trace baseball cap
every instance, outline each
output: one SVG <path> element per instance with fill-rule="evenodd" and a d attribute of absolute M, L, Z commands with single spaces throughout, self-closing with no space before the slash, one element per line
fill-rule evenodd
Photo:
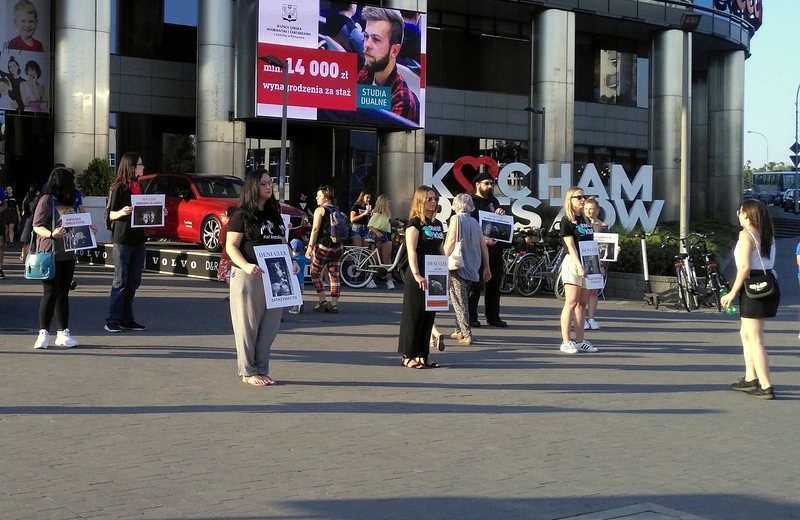
<path fill-rule="evenodd" d="M 302 252 L 305 248 L 305 247 L 302 241 L 298 239 L 294 239 L 290 241 L 290 245 L 293 251 L 298 252 Z"/>

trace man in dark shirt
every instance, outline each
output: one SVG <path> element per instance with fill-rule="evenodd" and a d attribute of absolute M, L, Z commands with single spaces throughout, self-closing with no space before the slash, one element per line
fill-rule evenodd
<path fill-rule="evenodd" d="M 357 81 L 360 84 L 387 86 L 391 87 L 391 112 L 419 124 L 419 101 L 416 95 L 409 87 L 397 70 L 396 59 L 401 49 L 403 41 L 404 21 L 398 10 L 389 9 L 367 6 L 362 10 L 362 17 L 365 21 L 364 40 L 364 48 L 365 60 L 364 68 L 359 71 Z"/>
<path fill-rule="evenodd" d="M 499 327 L 507 327 L 507 323 L 500 318 L 500 287 L 503 277 L 503 246 L 493 239 L 485 238 L 489 253 L 489 265 L 492 279 L 485 283 L 485 295 L 484 300 L 486 320 L 489 325 Z M 485 211 L 502 215 L 506 212 L 501 208 L 498 199 L 493 195 L 494 179 L 489 173 L 480 173 L 471 180 L 475 191 L 472 197 L 475 208 L 472 214 L 473 218 L 479 221 L 479 211 Z M 478 306 L 483 286 L 483 282 L 475 282 L 471 284 L 468 297 L 470 326 L 474 328 L 481 327 L 478 318 Z M 480 271 L 484 270 L 482 265 Z"/>

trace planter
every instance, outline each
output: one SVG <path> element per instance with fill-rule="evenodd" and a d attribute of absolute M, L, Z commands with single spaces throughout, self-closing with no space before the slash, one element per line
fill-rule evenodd
<path fill-rule="evenodd" d="M 98 196 L 83 196 L 83 206 L 87 213 L 91 213 L 92 224 L 97 227 L 97 233 L 96 238 L 98 244 L 111 242 L 111 232 L 105 228 L 104 216 L 106 201 L 106 197 Z"/>

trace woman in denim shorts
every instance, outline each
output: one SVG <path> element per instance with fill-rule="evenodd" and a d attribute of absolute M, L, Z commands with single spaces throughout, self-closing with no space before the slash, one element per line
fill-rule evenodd
<path fill-rule="evenodd" d="M 351 238 L 354 246 L 360 247 L 364 245 L 364 240 L 367 236 L 368 230 L 367 224 L 372 214 L 371 195 L 365 191 L 362 191 L 357 200 L 352 206 L 350 210 L 351 234 Z"/>
<path fill-rule="evenodd" d="M 372 242 L 377 246 L 382 264 L 391 264 L 391 260 L 392 244 L 390 240 L 391 234 L 391 227 L 392 217 L 390 207 L 390 201 L 388 197 L 384 195 L 380 195 L 377 200 L 371 218 L 369 219 L 367 240 Z M 387 282 L 387 289 L 394 289 L 394 283 L 390 276 Z M 376 288 L 377 286 L 373 279 L 368 286 L 368 288 Z"/>

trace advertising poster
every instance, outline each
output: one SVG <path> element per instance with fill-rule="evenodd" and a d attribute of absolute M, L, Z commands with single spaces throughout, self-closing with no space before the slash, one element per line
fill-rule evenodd
<path fill-rule="evenodd" d="M 489 238 L 494 239 L 500 242 L 511 243 L 513 239 L 514 219 L 513 215 L 508 214 L 504 215 L 500 215 L 495 213 L 483 211 L 479 211 L 479 222 L 485 238 Z"/>
<path fill-rule="evenodd" d="M 581 260 L 586 276 L 586 289 L 603 289 L 604 285 L 603 277 L 600 268 L 600 264 L 598 243 L 593 241 L 579 241 L 578 243 Z"/>
<path fill-rule="evenodd" d="M 0 0 L 0 112 L 6 111 L 11 112 L 49 113 L 51 109 L 50 30 L 50 0 Z"/>
<path fill-rule="evenodd" d="M 288 244 L 289 240 L 289 234 L 292 228 L 290 215 L 282 214 L 281 215 L 285 229 L 285 239 Z"/>
<path fill-rule="evenodd" d="M 89 249 L 93 249 L 97 247 L 96 239 L 92 230 L 91 213 L 78 213 L 76 214 L 64 214 L 61 216 L 62 226 L 68 233 L 64 236 L 64 245 L 65 251 L 76 251 Z"/>
<path fill-rule="evenodd" d="M 142 227 L 163 227 L 165 215 L 165 194 L 150 194 L 148 195 L 131 195 L 132 211 L 131 228 Z"/>
<path fill-rule="evenodd" d="M 257 57 L 273 56 L 288 66 L 288 118 L 297 119 L 418 129 L 424 127 L 426 46 L 426 18 L 425 13 L 371 6 L 362 3 L 334 2 L 327 0 L 259 0 Z M 256 110 L 257 116 L 282 117 L 284 72 L 281 67 L 258 60 L 257 67 Z"/>
<path fill-rule="evenodd" d="M 449 279 L 450 273 L 448 267 L 448 257 L 443 255 L 426 255 L 425 260 L 425 278 L 427 282 L 427 288 L 425 291 L 425 311 L 445 311 L 449 310 Z"/>
<path fill-rule="evenodd" d="M 604 262 L 617 262 L 617 255 L 619 238 L 619 234 L 615 233 L 594 233 L 593 237 L 598 244 L 600 260 Z"/>
<path fill-rule="evenodd" d="M 277 245 L 257 246 L 253 248 L 259 266 L 263 272 L 262 278 L 266 299 L 266 306 L 271 309 L 303 304 L 302 293 L 298 279 L 293 273 L 293 266 L 287 245 Z"/>

